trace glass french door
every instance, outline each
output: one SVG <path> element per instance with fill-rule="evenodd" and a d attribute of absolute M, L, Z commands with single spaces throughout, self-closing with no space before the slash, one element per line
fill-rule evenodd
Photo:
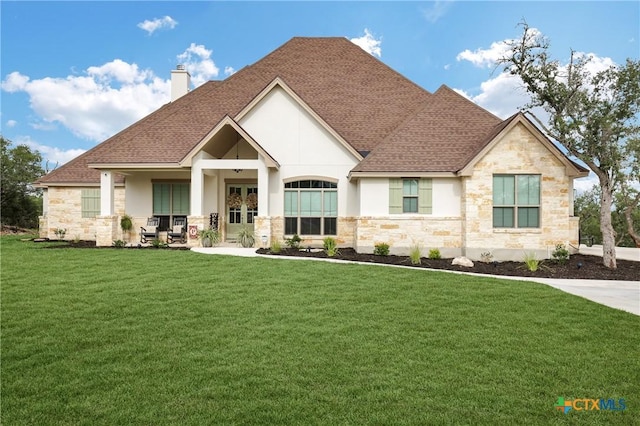
<path fill-rule="evenodd" d="M 226 189 L 226 240 L 236 240 L 238 233 L 243 226 L 247 226 L 253 228 L 254 219 L 258 214 L 258 189 L 257 184 L 227 184 Z"/>

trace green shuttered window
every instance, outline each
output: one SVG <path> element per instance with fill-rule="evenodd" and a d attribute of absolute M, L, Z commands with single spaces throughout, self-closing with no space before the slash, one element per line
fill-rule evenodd
<path fill-rule="evenodd" d="M 415 178 L 407 179 L 389 179 L 389 214 L 413 213 L 426 214 L 432 214 L 432 180 L 425 178 L 419 179 Z"/>
<path fill-rule="evenodd" d="M 493 228 L 536 228 L 540 227 L 540 175 L 493 175 Z"/>
<path fill-rule="evenodd" d="M 100 215 L 100 188 L 92 188 L 90 189 L 82 189 L 81 194 L 81 218 L 93 218 Z"/>

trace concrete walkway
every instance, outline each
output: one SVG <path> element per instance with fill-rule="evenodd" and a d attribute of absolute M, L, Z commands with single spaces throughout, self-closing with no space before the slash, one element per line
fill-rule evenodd
<path fill-rule="evenodd" d="M 579 296 L 606 306 L 621 310 L 640 316 L 640 281 L 585 280 L 560 279 L 542 278 L 499 276 L 443 270 L 419 269 L 431 271 L 447 272 L 504 279 L 526 281 L 541 283 L 574 295 Z M 299 260 L 312 260 L 345 263 L 356 263 L 356 262 L 328 259 L 304 257 L 290 257 L 263 255 L 256 254 L 256 248 L 226 247 L 214 247 L 210 248 L 192 248 L 193 252 L 208 254 L 229 255 L 247 257 L 263 257 L 276 259 Z M 628 253 L 623 249 L 624 255 L 634 256 L 632 249 Z M 597 245 L 590 248 L 597 252 Z M 583 252 L 581 245 L 580 254 L 591 254 Z M 404 268 L 404 266 L 392 265 L 386 265 Z M 368 265 L 376 265 L 371 263 L 361 263 Z M 600 256 L 603 251 L 600 247 Z M 617 256 L 621 255 L 617 250 Z"/>
<path fill-rule="evenodd" d="M 616 247 L 616 259 L 622 259 L 636 261 L 640 261 L 640 248 Z M 603 255 L 603 245 L 594 245 L 590 247 L 583 244 L 579 247 L 579 254 L 601 256 Z"/>

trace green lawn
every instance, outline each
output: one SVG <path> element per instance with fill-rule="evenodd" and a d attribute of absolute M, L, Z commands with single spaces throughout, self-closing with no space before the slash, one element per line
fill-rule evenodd
<path fill-rule="evenodd" d="M 202 255 L 186 251 L 46 248 L 54 244 L 25 242 L 5 236 L 1 240 L 1 424 L 150 424 L 331 424 L 638 424 L 640 420 L 640 322 L 638 316 L 608 308 L 539 284 L 394 268 L 306 261 Z M 625 398 L 626 411 L 573 411 L 566 415 L 553 409 L 559 398 Z"/>

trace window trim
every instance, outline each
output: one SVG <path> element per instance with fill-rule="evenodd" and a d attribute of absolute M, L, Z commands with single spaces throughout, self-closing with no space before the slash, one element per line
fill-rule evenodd
<path fill-rule="evenodd" d="M 283 225 L 284 235 L 287 236 L 296 234 L 309 237 L 334 236 L 338 236 L 338 181 L 334 179 L 321 177 L 298 177 L 283 180 Z M 312 193 L 310 192 L 320 193 L 320 216 L 315 216 L 301 215 L 302 207 L 303 193 Z M 319 219 L 319 233 L 302 233 L 303 220 Z M 335 206 L 331 206 L 330 210 L 335 212 L 335 216 L 329 216 L 326 212 L 327 208 L 325 204 L 327 200 L 325 194 L 335 193 Z M 295 227 L 297 232 L 293 233 L 287 233 L 287 221 L 291 221 L 295 219 Z M 287 209 L 287 203 L 288 197 L 287 193 L 296 194 L 290 202 L 296 202 L 295 208 Z M 326 233 L 327 220 L 333 220 L 334 233 Z M 295 209 L 295 215 L 287 214 L 288 210 L 293 213 Z"/>
<path fill-rule="evenodd" d="M 542 175 L 535 173 L 496 173 L 492 175 L 492 228 L 495 230 L 513 229 L 530 230 L 541 229 L 542 189 Z M 521 204 L 518 199 L 520 191 L 518 189 L 519 181 L 518 177 L 536 177 L 538 186 L 537 204 Z M 496 177 L 509 177 L 513 178 L 513 204 L 496 204 L 495 200 L 496 192 Z M 521 226 L 519 222 L 520 213 L 520 209 L 537 209 L 537 226 Z M 511 209 L 513 226 L 496 226 L 495 217 L 496 209 Z"/>

